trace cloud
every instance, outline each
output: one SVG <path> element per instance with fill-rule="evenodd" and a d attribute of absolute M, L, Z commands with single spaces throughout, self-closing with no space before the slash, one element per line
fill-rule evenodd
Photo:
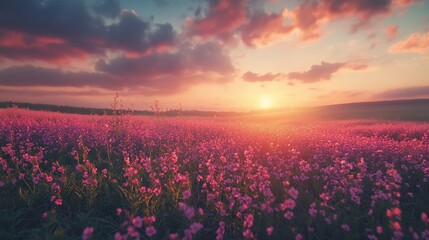
<path fill-rule="evenodd" d="M 231 40 L 235 30 L 246 22 L 246 0 L 236 0 L 232 1 L 228 0 L 208 0 L 208 6 L 205 12 L 205 17 L 188 18 L 186 24 L 185 23 L 186 31 L 191 35 L 198 36 L 204 39 L 209 39 L 215 37 L 228 41 Z M 196 12 L 200 15 L 201 10 Z"/>
<path fill-rule="evenodd" d="M 402 88 L 393 89 L 382 92 L 379 93 L 373 96 L 374 98 L 379 99 L 397 99 L 416 98 L 429 97 L 429 86 L 416 86 L 412 87 Z"/>
<path fill-rule="evenodd" d="M 71 97 L 80 96 L 111 96 L 115 93 L 113 92 L 103 92 L 99 90 L 94 89 L 86 90 L 70 90 L 66 91 L 62 90 L 48 90 L 40 89 L 26 88 L 22 89 L 22 88 L 18 89 L 2 88 L 0 86 L 0 94 L 4 96 L 16 96 L 23 95 L 28 96 L 47 97 L 52 96 L 50 97 L 63 96 L 73 96 Z"/>
<path fill-rule="evenodd" d="M 265 1 L 251 0 L 239 0 L 235 1 L 223 0 L 206 0 L 207 6 L 205 9 L 197 8 L 194 18 L 188 18 L 185 24 L 185 31 L 192 36 L 198 36 L 204 39 L 218 39 L 224 42 L 234 42 L 235 37 L 240 36 L 243 43 L 250 47 L 264 46 L 276 40 L 286 36 L 294 30 L 299 30 L 301 40 L 307 40 L 319 38 L 322 34 L 322 26 L 328 22 L 340 19 L 348 18 L 356 20 L 350 28 L 353 32 L 365 26 L 370 26 L 372 19 L 379 19 L 379 16 L 387 15 L 397 8 L 410 6 L 414 1 L 410 0 L 325 0 L 305 1 L 290 11 L 286 8 L 279 13 L 267 13 L 264 9 L 264 5 Z M 287 25 L 286 20 L 290 20 Z"/>
<path fill-rule="evenodd" d="M 120 17 L 120 21 L 107 27 L 107 36 L 104 40 L 107 47 L 110 47 L 124 50 L 135 53 L 145 53 L 152 49 L 156 49 L 160 47 L 170 46 L 174 46 L 176 34 L 173 29 L 172 25 L 168 23 L 164 24 L 154 24 L 150 21 L 143 21 L 131 11 L 123 11 Z"/>
<path fill-rule="evenodd" d="M 121 11 L 120 3 L 119 0 L 96 0 L 96 2 L 92 5 L 92 9 L 94 12 L 106 17 L 110 18 L 114 18 L 118 17 Z"/>
<path fill-rule="evenodd" d="M 337 72 L 341 69 L 359 70 L 363 70 L 367 68 L 367 65 L 363 64 L 349 63 L 330 63 L 322 61 L 320 65 L 312 65 L 310 69 L 306 71 L 300 72 L 291 72 L 287 74 L 287 78 L 300 81 L 304 83 L 311 83 L 320 81 L 325 80 L 330 80 L 333 74 Z"/>
<path fill-rule="evenodd" d="M 3 86 L 26 87 L 82 87 L 86 86 L 93 87 L 97 87 L 109 89 L 118 89 L 124 87 L 124 83 L 119 79 L 99 73 L 79 72 L 75 72 L 63 71 L 59 69 L 37 67 L 29 65 L 24 65 L 26 66 L 12 67 L 0 70 L 0 85 Z"/>
<path fill-rule="evenodd" d="M 224 46 L 215 41 L 187 41 L 186 37 L 180 39 L 170 23 L 155 23 L 153 17 L 143 20 L 132 10 L 121 9 L 118 0 L 93 0 L 89 1 L 77 0 L 52 0 L 48 1 L 34 0 L 0 0 L 0 59 L 12 59 L 18 66 L 0 69 L 0 86 L 31 87 L 35 86 L 46 87 L 87 87 L 113 90 L 136 89 L 145 93 L 158 94 L 173 93 L 187 89 L 192 85 L 202 83 L 223 83 L 231 81 L 235 70 Z M 85 59 L 100 59 L 94 66 L 96 72 L 74 71 L 66 71 L 68 61 Z M 38 67 L 35 60 L 57 65 L 61 64 L 62 70 L 50 67 Z M 237 4 L 226 1 L 212 1 L 213 5 L 225 10 L 221 4 Z"/>
<path fill-rule="evenodd" d="M 294 85 L 293 80 L 299 81 L 303 83 L 311 83 L 320 81 L 325 80 L 330 80 L 332 77 L 332 75 L 342 69 L 347 69 L 355 71 L 364 70 L 368 68 L 368 65 L 360 63 L 350 62 L 334 63 L 330 63 L 322 61 L 319 65 L 312 65 L 309 70 L 300 72 L 289 72 L 288 74 L 278 73 L 274 74 L 272 73 L 260 74 L 254 73 L 250 71 L 245 72 L 242 76 L 242 80 L 249 82 L 265 82 L 279 80 L 289 80 L 289 85 Z"/>
<path fill-rule="evenodd" d="M 318 2 L 313 2 L 307 1 L 294 9 L 293 13 L 294 23 L 296 27 L 301 31 L 301 40 L 307 40 L 317 38 L 321 36 L 320 29 L 320 25 L 323 20 L 324 16 L 324 11 L 320 10 L 320 6 Z"/>
<path fill-rule="evenodd" d="M 51 68 L 45 68 L 28 65 L 17 67 L 10 67 L 0 71 L 0 86 L 27 87 L 91 87 L 112 90 L 131 89 L 138 89 L 143 93 L 160 94 L 173 93 L 187 89 L 193 85 L 203 83 L 223 83 L 231 81 L 235 70 L 226 52 L 220 44 L 216 42 L 210 42 L 189 46 L 182 46 L 180 49 L 173 53 L 168 52 L 158 53 L 131 58 L 124 56 L 115 58 L 109 61 L 101 60 L 95 65 L 98 72 L 79 72 L 63 71 L 59 69 Z"/>
<path fill-rule="evenodd" d="M 233 72 L 234 68 L 228 56 L 220 44 L 213 42 L 206 42 L 208 43 L 199 44 L 193 47 L 184 46 L 176 52 L 172 53 L 167 52 L 145 56 L 138 58 L 128 58 L 124 56 L 113 59 L 108 62 L 103 60 L 97 63 L 96 68 L 99 71 L 113 75 L 124 76 L 144 76 L 148 78 L 161 75 L 180 74 L 186 74 L 190 72 L 228 74 Z"/>
<path fill-rule="evenodd" d="M 87 6 L 84 0 L 52 0 L 48 1 L 32 0 L 2 0 L 0 4 L 0 45 L 1 49 L 0 56 L 14 60 L 39 60 L 51 62 L 56 60 L 69 58 L 73 59 L 91 55 L 103 56 L 109 50 L 119 50 L 141 54 L 167 46 L 173 46 L 176 40 L 176 34 L 171 24 L 155 24 L 152 19 L 142 20 L 130 11 L 123 11 L 119 14 L 119 2 L 112 0 L 97 1 L 91 6 Z M 119 17 L 118 21 L 107 24 L 104 19 L 91 11 L 97 12 L 105 17 Z"/>
<path fill-rule="evenodd" d="M 289 79 L 293 79 L 298 80 L 304 83 L 308 83 L 315 82 L 323 80 L 330 80 L 333 74 L 343 67 L 345 63 L 333 63 L 321 62 L 321 64 L 319 65 L 312 65 L 310 69 L 311 70 L 300 72 L 291 72 L 287 75 Z"/>
<path fill-rule="evenodd" d="M 327 94 L 317 96 L 318 99 L 336 99 L 334 98 L 340 99 L 355 98 L 363 94 L 365 92 L 357 91 L 332 91 Z"/>
<path fill-rule="evenodd" d="M 419 1 L 420 0 L 395 0 L 394 2 L 399 6 L 404 7 L 409 6 Z"/>
<path fill-rule="evenodd" d="M 429 51 L 429 32 L 427 32 L 421 35 L 418 33 L 414 33 L 409 36 L 406 40 L 398 42 L 389 48 L 389 52 L 393 53 L 408 52 L 412 52 L 423 53 Z"/>
<path fill-rule="evenodd" d="M 277 74 L 267 73 L 263 75 L 261 75 L 248 71 L 242 75 L 242 79 L 245 81 L 250 82 L 264 82 L 269 81 L 280 80 L 283 76 L 282 74 L 278 73 Z"/>
<path fill-rule="evenodd" d="M 392 25 L 388 26 L 385 30 L 386 34 L 388 39 L 391 40 L 395 38 L 398 32 L 398 26 L 396 25 Z"/>
<path fill-rule="evenodd" d="M 285 16 L 282 14 L 278 14 L 274 13 L 268 14 L 264 12 L 261 12 L 251 17 L 247 24 L 243 25 L 241 29 L 241 36 L 242 40 L 246 45 L 250 47 L 259 46 L 263 46 L 267 45 L 282 36 L 290 33 L 294 28 L 292 25 L 284 25 Z"/>
<path fill-rule="evenodd" d="M 352 31 L 355 31 L 364 26 L 367 26 L 371 20 L 378 16 L 389 14 L 398 4 L 392 0 L 319 0 L 317 1 L 307 1 L 294 9 L 293 14 L 294 23 L 301 32 L 301 40 L 307 40 L 317 38 L 322 35 L 321 28 L 324 23 L 342 18 L 353 18 L 357 21 L 352 26 Z M 403 7 L 410 5 L 408 4 L 399 4 Z"/>
<path fill-rule="evenodd" d="M 134 58 L 120 57 L 113 59 L 108 62 L 104 61 L 99 61 L 96 66 L 97 70 L 106 74 L 125 78 L 129 79 L 129 85 L 135 85 L 152 88 L 159 92 L 174 92 L 183 90 L 194 84 L 205 83 L 224 83 L 232 80 L 231 76 L 235 70 L 227 54 L 220 44 L 216 42 L 207 42 L 192 47 L 188 46 L 182 46 L 177 52 L 171 53 L 162 53 Z"/>
<path fill-rule="evenodd" d="M 291 25 L 285 25 L 284 23 L 288 13 L 286 9 L 278 13 L 267 13 L 263 10 L 264 1 L 240 0 L 233 1 L 227 0 L 207 0 L 208 5 L 204 12 L 200 6 L 195 12 L 195 18 L 188 18 L 185 24 L 185 30 L 189 36 L 197 36 L 203 39 L 217 39 L 227 43 L 236 43 L 236 38 L 240 38 L 248 47 L 266 46 L 277 39 L 290 33 L 295 27 Z"/>

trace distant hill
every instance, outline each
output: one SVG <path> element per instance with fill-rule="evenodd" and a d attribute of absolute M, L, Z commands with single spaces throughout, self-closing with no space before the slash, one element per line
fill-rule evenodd
<path fill-rule="evenodd" d="M 325 120 L 348 119 L 375 119 L 417 121 L 429 121 L 429 99 L 418 99 L 414 100 L 404 100 L 352 103 L 331 105 L 290 110 L 254 111 L 245 113 L 243 112 L 223 112 L 207 111 L 189 110 L 185 111 L 179 110 L 170 110 L 161 112 L 161 116 L 189 116 L 212 117 L 228 117 L 244 119 L 246 118 L 263 121 L 268 120 L 281 120 L 290 119 L 294 120 L 305 119 L 320 119 Z M 0 102 L 0 108 L 6 108 L 15 107 L 33 110 L 37 110 L 78 114 L 83 114 L 110 115 L 114 114 L 112 109 L 87 108 L 81 107 L 61 106 L 45 104 L 19 103 L 15 102 Z M 154 116 L 156 114 L 152 111 L 147 111 L 137 110 L 132 113 L 138 115 Z M 124 110 L 125 113 L 130 110 Z"/>
<path fill-rule="evenodd" d="M 248 120 L 258 122 L 263 122 L 267 121 L 272 123 L 293 122 L 297 123 L 306 121 L 329 120 L 365 119 L 399 120 L 400 121 L 429 121 L 429 99 L 417 99 L 415 100 L 400 100 L 390 101 L 368 102 L 351 103 L 343 104 L 330 105 L 315 107 L 301 108 L 290 110 L 260 111 L 256 111 L 245 114 Z"/>
<path fill-rule="evenodd" d="M 328 119 L 354 119 L 356 118 L 373 119 L 402 120 L 419 121 L 429 121 L 429 99 L 416 99 L 414 100 L 401 100 L 389 101 L 369 102 L 353 103 L 333 105 L 317 107 L 310 110 L 317 117 Z"/>
<path fill-rule="evenodd" d="M 101 108 L 92 108 L 80 107 L 64 106 L 45 104 L 20 103 L 18 102 L 0 102 L 0 108 L 8 108 L 15 107 L 32 110 L 41 111 L 59 112 L 64 113 L 79 114 L 88 115 L 92 114 L 99 115 L 113 115 L 114 113 L 113 109 Z M 169 110 L 163 111 L 159 114 L 162 116 L 191 116 L 212 117 L 216 117 L 235 116 L 241 114 L 234 112 L 221 112 L 209 111 L 187 110 L 180 110 L 173 109 Z M 134 110 L 131 112 L 135 115 L 153 116 L 156 114 L 152 111 L 142 110 Z M 132 111 L 125 109 L 121 111 L 126 113 Z"/>

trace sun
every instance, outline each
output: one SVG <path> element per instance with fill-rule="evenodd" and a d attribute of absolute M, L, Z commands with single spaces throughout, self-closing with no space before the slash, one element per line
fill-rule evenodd
<path fill-rule="evenodd" d="M 268 109 L 272 107 L 272 102 L 271 98 L 267 96 L 263 96 L 262 98 L 261 96 L 260 102 L 260 104 L 259 102 L 261 108 L 264 109 Z"/>

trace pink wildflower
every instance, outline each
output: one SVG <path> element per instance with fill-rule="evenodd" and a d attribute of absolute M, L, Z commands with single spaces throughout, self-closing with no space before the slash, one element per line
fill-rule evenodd
<path fill-rule="evenodd" d="M 269 236 L 271 236 L 273 231 L 273 227 L 271 226 L 272 227 L 267 227 L 266 231 Z"/>
<path fill-rule="evenodd" d="M 133 225 L 138 228 L 141 228 L 143 224 L 143 219 L 140 217 L 138 216 L 132 219 L 132 221 Z"/>
<path fill-rule="evenodd" d="M 82 236 L 82 240 L 88 240 L 92 238 L 92 236 L 94 229 L 93 227 L 86 227 L 83 231 Z"/>
<path fill-rule="evenodd" d="M 63 204 L 62 199 L 56 199 L 55 202 L 56 205 L 59 206 Z"/>
<path fill-rule="evenodd" d="M 287 211 L 284 215 L 285 218 L 289 220 L 291 220 L 292 219 L 294 215 L 293 212 L 289 211 Z"/>
<path fill-rule="evenodd" d="M 174 240 L 178 239 L 178 234 L 176 233 L 172 233 L 168 235 L 168 239 L 170 240 Z"/>
<path fill-rule="evenodd" d="M 187 190 L 183 192 L 182 195 L 183 199 L 185 199 L 185 200 L 189 198 L 191 196 L 191 192 L 188 190 Z"/>
<path fill-rule="evenodd" d="M 151 226 L 147 226 L 149 227 L 146 227 L 145 232 L 147 236 L 151 237 L 155 235 L 157 231 L 156 231 L 155 227 Z"/>
<path fill-rule="evenodd" d="M 116 212 L 118 216 L 121 215 L 122 211 L 122 209 L 121 208 L 117 208 L 116 211 Z"/>
<path fill-rule="evenodd" d="M 291 199 L 287 199 L 284 203 L 285 204 L 285 208 L 290 209 L 294 209 L 296 205 L 295 201 Z"/>
<path fill-rule="evenodd" d="M 400 231 L 401 230 L 401 226 L 399 222 L 398 221 L 394 221 L 396 222 L 391 223 L 391 228 L 395 231 Z"/>
<path fill-rule="evenodd" d="M 225 224 L 222 220 L 220 223 L 219 221 L 219 226 L 217 230 L 216 231 L 216 240 L 222 240 L 223 238 L 223 236 L 225 232 Z"/>
<path fill-rule="evenodd" d="M 246 215 L 244 222 L 244 227 L 249 228 L 250 228 L 254 225 L 253 224 L 254 219 L 253 214 L 250 214 Z"/>
<path fill-rule="evenodd" d="M 342 224 L 341 226 L 343 230 L 347 232 L 350 231 L 350 226 L 347 224 Z"/>
<path fill-rule="evenodd" d="M 429 223 L 427 214 L 424 212 L 422 212 L 421 215 L 421 220 L 426 223 Z"/>
<path fill-rule="evenodd" d="M 254 237 L 254 236 L 250 229 L 246 229 L 243 233 L 243 237 L 246 239 L 253 239 Z"/>
<path fill-rule="evenodd" d="M 117 240 L 125 240 L 126 238 L 126 236 L 123 236 L 120 232 L 116 232 L 114 236 L 114 239 Z"/>
<path fill-rule="evenodd" d="M 193 234 L 195 234 L 204 227 L 203 226 L 201 223 L 195 222 L 191 224 L 190 229 L 192 233 Z"/>
<path fill-rule="evenodd" d="M 289 189 L 288 193 L 293 199 L 297 199 L 297 198 L 299 194 L 298 190 L 296 190 L 296 189 L 292 187 L 293 188 Z"/>
<path fill-rule="evenodd" d="M 154 216 L 147 216 L 143 218 L 143 222 L 147 225 L 151 225 L 156 221 L 156 217 Z"/>

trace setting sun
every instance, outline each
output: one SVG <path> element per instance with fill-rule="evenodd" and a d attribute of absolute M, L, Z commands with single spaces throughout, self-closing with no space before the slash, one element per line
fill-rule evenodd
<path fill-rule="evenodd" d="M 271 98 L 267 96 L 263 96 L 260 100 L 260 107 L 263 109 L 267 109 L 272 107 L 272 102 Z"/>

